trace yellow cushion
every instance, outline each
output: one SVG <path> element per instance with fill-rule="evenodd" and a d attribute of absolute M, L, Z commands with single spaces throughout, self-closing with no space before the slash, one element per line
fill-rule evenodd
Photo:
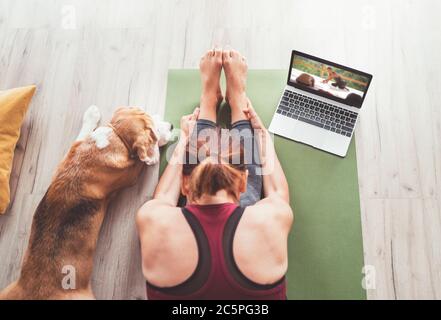
<path fill-rule="evenodd" d="M 27 87 L 18 88 L 2 91 L 0 91 L 0 214 L 3 214 L 6 210 L 10 201 L 10 192 L 9 181 L 15 147 L 20 135 L 20 129 L 24 118 L 28 108 L 29 103 L 35 91 L 36 87 L 34 86 L 29 86 Z"/>

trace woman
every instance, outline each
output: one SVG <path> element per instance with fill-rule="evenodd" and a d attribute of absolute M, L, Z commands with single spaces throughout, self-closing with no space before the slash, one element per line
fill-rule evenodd
<path fill-rule="evenodd" d="M 294 218 L 289 203 L 288 184 L 274 150 L 270 136 L 252 107 L 245 93 L 247 66 L 245 58 L 235 51 L 215 49 L 206 53 L 201 59 L 200 68 L 202 83 L 200 106 L 192 114 L 181 118 L 181 136 L 172 157 L 157 186 L 153 198 L 142 206 L 137 215 L 137 222 L 141 243 L 143 270 L 147 283 L 148 299 L 286 299 L 285 274 L 287 270 L 287 238 Z M 226 97 L 231 108 L 232 130 L 243 140 L 241 145 L 228 144 L 227 152 L 215 149 L 222 143 L 200 144 L 200 136 L 208 134 L 211 143 L 220 136 L 216 125 L 216 108 L 223 99 L 219 81 L 222 67 L 225 72 L 227 84 Z M 249 138 L 253 139 L 253 131 L 265 161 L 260 166 L 256 159 L 246 164 L 234 160 L 236 154 L 243 160 L 246 149 L 250 147 Z M 176 207 L 181 193 L 187 197 L 187 205 L 183 208 Z M 187 159 L 192 155 L 210 155 L 193 163 Z M 176 160 L 187 158 L 186 164 Z M 260 200 L 263 185 L 263 199 Z"/>
<path fill-rule="evenodd" d="M 343 90 L 348 90 L 346 87 L 347 84 L 340 75 L 335 72 L 331 67 L 327 67 L 328 75 L 327 79 L 323 80 L 323 83 L 327 83 L 331 80 L 334 80 L 335 82 L 331 84 L 333 86 Z"/>

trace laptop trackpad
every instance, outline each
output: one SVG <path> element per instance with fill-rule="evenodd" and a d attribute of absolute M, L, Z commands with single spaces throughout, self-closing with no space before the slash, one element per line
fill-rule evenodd
<path fill-rule="evenodd" d="M 269 127 L 269 131 L 288 138 L 293 140 L 311 145 L 318 148 L 323 144 L 325 131 L 319 128 L 301 121 L 291 119 L 287 117 L 275 114 Z"/>
<path fill-rule="evenodd" d="M 306 123 L 301 121 L 293 121 L 294 127 L 295 132 L 294 139 L 318 148 L 321 148 L 326 138 L 327 132 L 320 128 Z"/>

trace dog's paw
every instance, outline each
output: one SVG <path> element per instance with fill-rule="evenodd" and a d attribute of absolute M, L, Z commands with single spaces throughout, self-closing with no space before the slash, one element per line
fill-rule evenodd
<path fill-rule="evenodd" d="M 139 159 L 145 163 L 145 164 L 150 166 L 159 163 L 160 159 L 160 154 L 158 145 L 157 144 L 153 146 L 152 146 L 150 150 L 149 151 L 149 155 L 143 158 L 141 158 Z"/>
<path fill-rule="evenodd" d="M 101 114 L 97 106 L 95 105 L 91 105 L 85 112 L 83 116 L 83 124 L 85 124 L 89 125 L 94 128 L 96 128 L 97 127 L 101 117 Z"/>
<path fill-rule="evenodd" d="M 171 123 L 162 120 L 162 118 L 158 115 L 153 115 L 152 118 L 154 122 L 155 128 L 155 132 L 157 136 L 159 145 L 159 147 L 161 147 L 165 145 L 171 140 L 173 127 Z"/>

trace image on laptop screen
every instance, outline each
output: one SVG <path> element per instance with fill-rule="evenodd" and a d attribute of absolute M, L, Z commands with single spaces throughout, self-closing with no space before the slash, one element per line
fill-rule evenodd
<path fill-rule="evenodd" d="M 330 62 L 326 63 L 318 59 L 314 59 L 308 56 L 303 56 L 294 52 L 291 64 L 290 80 L 295 86 L 310 92 L 316 93 L 320 95 L 354 107 L 360 108 L 371 80 L 369 76 L 351 69 L 350 70 L 343 67 L 334 65 Z"/>

